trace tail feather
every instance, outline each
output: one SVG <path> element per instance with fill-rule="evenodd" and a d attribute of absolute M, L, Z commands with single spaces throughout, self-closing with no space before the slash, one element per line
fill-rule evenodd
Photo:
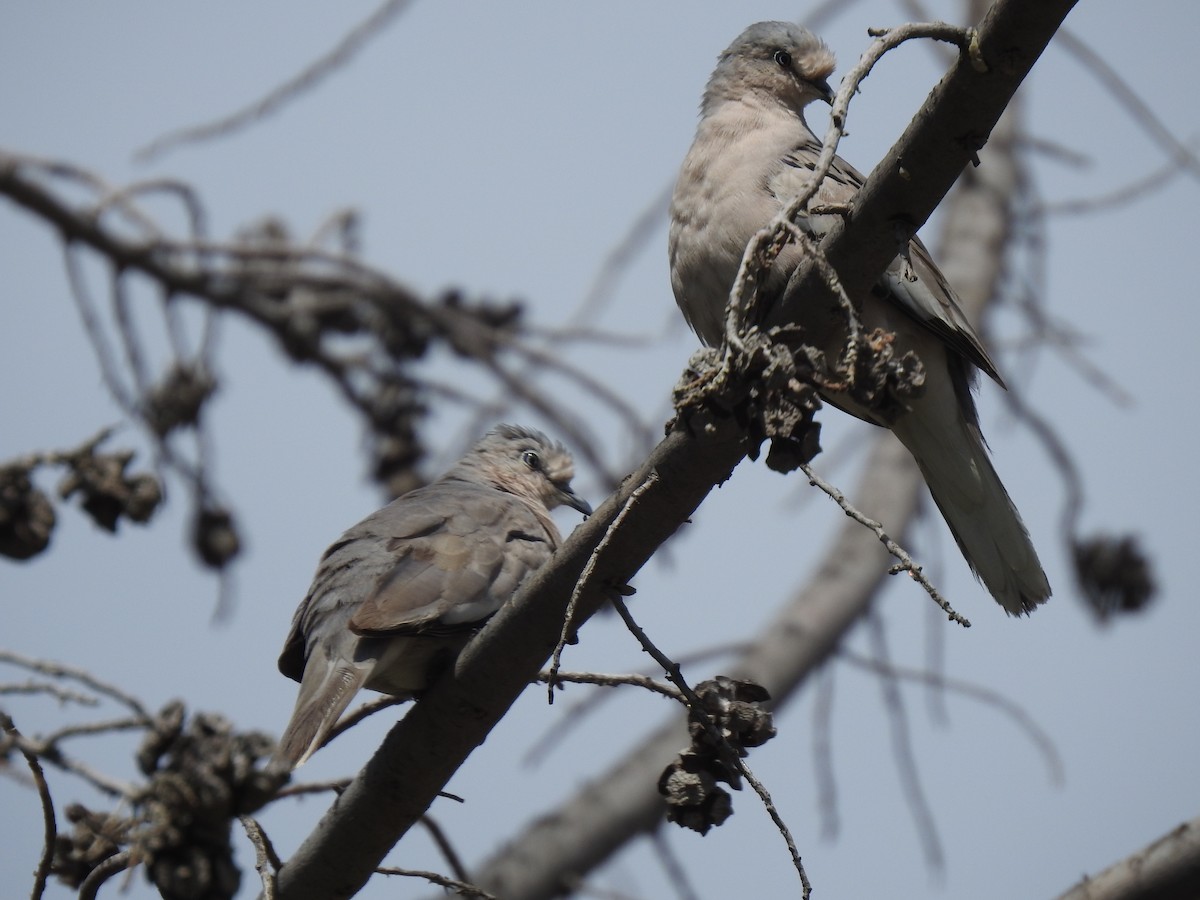
<path fill-rule="evenodd" d="M 322 745 L 344 711 L 370 674 L 371 665 L 356 665 L 339 660 L 335 665 L 315 656 L 308 659 L 300 690 L 292 716 L 281 738 L 269 765 L 274 769 L 289 772 L 301 765 Z"/>
<path fill-rule="evenodd" d="M 952 422 L 936 408 L 926 406 L 900 418 L 892 428 L 916 459 L 933 497 L 969 566 L 1009 615 L 1029 614 L 1050 596 L 1051 590 L 1025 525 L 992 464 L 978 428 L 965 420 L 954 408 Z"/>

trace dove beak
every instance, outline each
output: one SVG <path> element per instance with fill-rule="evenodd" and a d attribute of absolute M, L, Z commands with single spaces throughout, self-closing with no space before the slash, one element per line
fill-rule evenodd
<path fill-rule="evenodd" d="M 588 502 L 574 493 L 572 489 L 568 486 L 559 486 L 559 498 L 562 504 L 574 508 L 585 516 L 590 516 L 593 512 L 592 508 Z"/>
<path fill-rule="evenodd" d="M 820 79 L 809 82 L 814 89 L 818 91 L 819 99 L 830 105 L 832 105 L 836 95 L 826 79 Z"/>

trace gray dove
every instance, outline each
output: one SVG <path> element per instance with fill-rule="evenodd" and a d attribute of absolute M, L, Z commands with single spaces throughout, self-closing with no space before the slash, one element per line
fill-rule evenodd
<path fill-rule="evenodd" d="M 297 610 L 278 665 L 282 674 L 302 683 L 294 711 L 270 765 L 286 772 L 305 762 L 322 744 L 360 687 L 406 698 L 422 691 L 457 655 L 477 629 L 515 594 L 527 577 L 550 558 L 561 539 L 548 511 L 564 503 L 588 516 L 591 507 L 572 491 L 573 461 L 567 450 L 533 429 L 501 424 L 482 439 L 438 481 L 403 495 L 347 531 L 325 551 L 308 593 Z"/>
<path fill-rule="evenodd" d="M 723 344 L 727 301 L 746 245 L 800 190 L 811 174 L 822 147 L 803 119 L 803 109 L 814 100 L 833 100 L 827 79 L 834 69 L 834 55 L 819 38 L 799 26 L 784 22 L 763 22 L 750 26 L 723 52 L 705 90 L 697 133 L 681 169 L 672 200 L 669 251 L 674 297 L 690 325 L 708 346 Z M 838 393 L 827 395 L 828 401 L 857 417 L 890 428 L 914 456 L 935 501 L 973 572 L 1009 614 L 1028 613 L 1050 596 L 1050 588 L 1024 524 L 991 463 L 981 432 L 971 390 L 980 369 L 1003 386 L 1003 382 L 946 280 L 919 239 L 914 239 L 867 296 L 854 298 L 867 333 L 878 327 L 895 334 L 896 353 L 915 352 L 925 367 L 925 389 L 900 414 L 886 418 Z M 810 204 L 848 205 L 865 180 L 858 171 L 838 157 Z M 829 358 L 836 358 L 846 335 L 845 325 L 831 320 L 826 307 L 812 307 L 807 321 L 801 309 L 797 323 Z M 761 298 L 781 297 L 801 255 L 795 244 L 784 249 L 761 287 Z M 819 241 L 833 223 L 833 216 L 800 212 L 796 223 Z"/>

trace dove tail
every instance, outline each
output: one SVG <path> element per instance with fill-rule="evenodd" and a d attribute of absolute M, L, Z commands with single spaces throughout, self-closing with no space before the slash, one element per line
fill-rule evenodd
<path fill-rule="evenodd" d="M 901 416 L 892 429 L 914 456 L 934 499 L 969 566 L 1009 615 L 1029 614 L 1050 596 L 1051 590 L 1025 525 L 992 464 L 978 427 L 965 419 L 957 407 L 940 407 L 919 402 L 910 414 Z"/>
<path fill-rule="evenodd" d="M 357 692 L 367 679 L 371 670 L 368 666 L 357 666 L 341 662 L 337 666 L 310 656 L 292 716 L 269 764 L 269 768 L 289 772 L 301 765 L 324 744 L 330 732 Z"/>

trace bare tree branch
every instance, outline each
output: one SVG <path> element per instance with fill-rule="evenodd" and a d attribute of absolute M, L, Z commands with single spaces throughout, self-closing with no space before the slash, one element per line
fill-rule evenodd
<path fill-rule="evenodd" d="M 53 661 L 34 659 L 12 651 L 0 649 L 0 661 L 41 673 L 53 677 L 75 680 L 97 693 L 105 696 L 125 706 L 148 726 L 153 718 L 137 698 L 112 684 L 99 679 L 86 670 Z"/>
<path fill-rule="evenodd" d="M 451 869 L 456 879 L 461 882 L 469 882 L 470 878 L 460 856 L 445 832 L 433 817 L 426 815 L 421 818 L 421 824 L 426 830 Z"/>
<path fill-rule="evenodd" d="M 834 668 L 826 666 L 816 673 L 816 690 L 812 713 L 812 747 L 817 794 L 817 809 L 820 820 L 820 833 L 825 840 L 837 839 L 840 829 L 837 798 L 838 794 L 833 762 L 834 756 L 832 741 L 832 717 L 835 679 Z"/>
<path fill-rule="evenodd" d="M 700 900 L 700 896 L 688 876 L 686 868 L 678 858 L 672 849 L 669 841 L 663 831 L 659 829 L 649 836 L 657 855 L 679 900 Z"/>
<path fill-rule="evenodd" d="M 107 858 L 95 867 L 80 886 L 78 900 L 95 900 L 101 886 L 113 876 L 129 868 L 135 864 L 130 851 L 127 850 Z"/>
<path fill-rule="evenodd" d="M 57 833 L 57 825 L 54 807 L 44 773 L 36 755 L 21 746 L 20 750 L 30 769 L 42 808 L 44 836 L 43 841 L 43 851 L 34 874 L 34 884 L 31 894 L 31 900 L 39 900 L 43 896 L 52 865 Z M 5 713 L 0 710 L 0 728 L 13 739 L 19 739 L 21 736 L 12 719 Z"/>
<path fill-rule="evenodd" d="M 940 672 L 901 667 L 857 654 L 840 647 L 836 658 L 853 666 L 878 673 L 896 679 L 916 682 L 939 688 L 944 692 L 957 693 L 994 708 L 1006 715 L 1028 738 L 1044 759 L 1050 784 L 1061 785 L 1065 779 L 1063 762 L 1051 737 L 1020 705 L 998 692 L 983 686 L 954 678 L 948 678 Z M 939 712 L 939 717 L 944 717 L 944 713 Z"/>
<path fill-rule="evenodd" d="M 280 861 L 268 837 L 258 821 L 251 816 L 246 815 L 239 817 L 246 833 L 255 849 L 255 867 L 259 874 L 263 889 L 262 900 L 275 900 L 275 872 L 280 865 Z"/>
<path fill-rule="evenodd" d="M 925 590 L 950 620 L 964 627 L 971 627 L 969 620 L 957 613 L 946 599 L 924 573 L 922 567 L 916 563 L 908 552 L 889 536 L 881 524 L 867 516 L 852 505 L 841 491 L 818 476 L 810 465 L 804 464 L 800 467 L 812 484 L 834 500 L 847 516 L 872 531 L 888 551 L 898 562 L 890 571 L 890 575 L 905 572 Z"/>
<path fill-rule="evenodd" d="M 1059 896 L 1056 900 L 1186 900 L 1200 895 L 1200 817 L 1180 825 L 1143 849 L 1094 876 L 1085 876 L 1079 884 Z"/>
<path fill-rule="evenodd" d="M 1143 198 L 1172 181 L 1175 177 L 1188 171 L 1188 165 L 1178 156 L 1174 156 L 1156 170 L 1143 175 L 1102 194 L 1045 202 L 1030 210 L 1030 215 L 1088 215 L 1120 208 Z M 1197 140 L 1192 140 L 1183 146 L 1195 158 Z"/>
<path fill-rule="evenodd" d="M 423 879 L 441 887 L 454 890 L 458 894 L 462 896 L 482 898 L 482 900 L 500 900 L 493 895 L 472 884 L 447 877 L 435 872 L 420 870 L 413 870 L 391 867 L 382 867 L 376 870 L 380 874 L 391 876 L 400 876 Z"/>
<path fill-rule="evenodd" d="M 86 706 L 96 706 L 100 702 L 95 697 L 67 689 L 61 688 L 54 684 L 29 681 L 21 684 L 0 684 L 0 695 L 37 694 L 45 694 L 53 697 L 64 704 L 71 702 Z"/>
<path fill-rule="evenodd" d="M 881 663 L 880 684 L 892 742 L 892 754 L 896 764 L 903 794 L 924 852 L 927 865 L 935 871 L 941 871 L 945 865 L 944 856 L 934 817 L 921 784 L 920 775 L 913 750 L 907 715 L 896 680 L 887 670 L 891 665 L 884 627 L 877 611 L 873 610 L 867 615 L 867 630 L 875 657 Z"/>
<path fill-rule="evenodd" d="M 1180 168 L 1189 172 L 1193 177 L 1200 178 L 1200 159 L 1190 147 L 1174 135 L 1170 130 L 1154 113 L 1149 106 L 1113 67 L 1098 53 L 1067 29 L 1061 29 L 1055 38 L 1056 42 L 1079 60 L 1115 98 L 1163 151 L 1176 161 Z"/>
<path fill-rule="evenodd" d="M 229 115 L 211 122 L 170 132 L 155 139 L 135 153 L 135 158 L 146 163 L 181 144 L 193 143 L 226 135 L 251 122 L 264 118 L 304 91 L 308 90 L 333 71 L 349 62 L 369 39 L 382 31 L 392 18 L 410 4 L 411 0 L 387 0 L 365 20 L 342 38 L 332 50 L 304 68 L 300 73 L 275 88 L 258 100 Z"/>
<path fill-rule="evenodd" d="M 784 840 L 801 883 L 801 900 L 809 900 L 812 888 L 793 837 L 766 788 L 752 772 L 709 715 L 702 700 L 684 678 L 679 665 L 656 646 L 633 618 L 618 591 L 611 590 L 609 599 L 626 626 L 642 647 L 664 670 L 668 678 L 682 694 L 691 718 L 699 721 L 714 743 L 720 750 L 723 761 L 737 771 L 752 787 Z"/>

